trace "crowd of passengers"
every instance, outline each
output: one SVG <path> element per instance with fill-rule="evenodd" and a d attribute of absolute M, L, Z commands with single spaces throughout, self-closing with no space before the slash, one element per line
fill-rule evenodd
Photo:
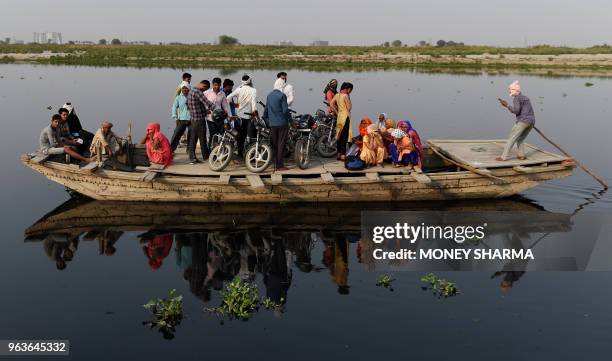
<path fill-rule="evenodd" d="M 219 114 L 227 120 L 232 118 L 238 130 L 238 154 L 240 158 L 246 139 L 255 137 L 254 119 L 259 117 L 257 92 L 252 78 L 246 74 L 242 76 L 240 86 L 235 89 L 233 80 L 216 77 L 211 82 L 205 79 L 192 86 L 190 73 L 183 73 L 181 83 L 177 86 L 171 106 L 171 117 L 174 121 L 174 132 L 169 140 L 161 130 L 161 124 L 154 122 L 149 124 L 140 143 L 145 145 L 148 159 L 151 163 L 168 166 L 172 164 L 176 150 L 181 142 L 185 144 L 191 165 L 208 159 L 212 146 L 213 136 L 224 131 L 212 114 Z M 422 172 L 423 145 L 420 136 L 408 120 L 395 121 L 382 112 L 374 122 L 366 116 L 360 120 L 357 133 L 354 137 L 351 126 L 352 110 L 351 94 L 354 89 L 353 83 L 345 82 L 340 85 L 335 78 L 328 82 L 323 91 L 328 115 L 336 119 L 335 134 L 338 160 L 347 162 L 356 160 L 366 166 L 381 166 L 388 162 L 394 167 L 407 167 Z M 113 124 L 105 119 L 94 134 L 84 130 L 72 104 L 68 102 L 61 107 L 41 133 L 39 152 L 45 155 L 66 155 L 83 162 L 91 162 L 103 156 L 119 158 L 124 157 L 127 140 L 116 135 L 112 130 Z M 288 170 L 284 165 L 285 145 L 292 117 L 289 108 L 295 101 L 294 87 L 287 82 L 287 72 L 279 72 L 272 89 L 267 95 L 263 118 L 271 130 L 271 140 L 276 171 Z M 517 119 L 502 155 L 496 160 L 503 161 L 508 159 L 510 150 L 515 144 L 518 149 L 518 159 L 524 159 L 523 142 L 536 121 L 529 99 L 521 94 L 519 82 L 514 82 L 509 88 L 514 101 L 511 107 L 506 101 L 500 100 L 501 105 L 515 114 Z M 199 143 L 201 160 L 196 156 Z"/>

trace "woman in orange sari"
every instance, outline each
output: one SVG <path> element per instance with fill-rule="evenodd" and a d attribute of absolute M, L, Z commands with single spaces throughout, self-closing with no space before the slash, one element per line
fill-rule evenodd
<path fill-rule="evenodd" d="M 382 165 L 385 155 L 385 150 L 383 140 L 380 132 L 376 124 L 372 124 L 367 127 L 367 133 L 363 137 L 363 144 L 362 149 L 360 154 L 360 158 L 369 166 Z"/>

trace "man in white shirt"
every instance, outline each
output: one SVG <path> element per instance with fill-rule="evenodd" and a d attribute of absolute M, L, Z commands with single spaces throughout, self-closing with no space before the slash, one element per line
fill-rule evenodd
<path fill-rule="evenodd" d="M 242 85 L 226 97 L 230 99 L 237 97 L 237 116 L 241 119 L 240 130 L 240 135 L 238 141 L 239 153 L 242 157 L 244 145 L 247 135 L 251 138 L 255 138 L 256 134 L 256 130 L 251 118 L 258 116 L 257 107 L 257 92 L 249 75 L 245 74 L 242 78 Z M 245 114 L 250 113 L 251 115 Z"/>
<path fill-rule="evenodd" d="M 291 107 L 294 101 L 294 89 L 292 85 L 287 83 L 287 73 L 285 72 L 281 72 L 277 74 L 277 80 L 275 83 L 274 89 L 281 85 L 280 83 L 282 80 L 282 91 L 287 97 L 287 101 L 289 106 Z"/>
<path fill-rule="evenodd" d="M 216 106 L 216 109 L 221 109 L 225 112 L 226 116 L 230 114 L 230 110 L 228 101 L 223 91 L 221 91 L 221 79 L 217 77 L 212 80 L 212 87 L 204 92 L 204 96 L 212 103 Z M 209 133 L 208 143 L 209 145 L 209 149 L 212 149 L 212 141 L 215 134 L 219 134 L 221 130 L 213 120 L 213 114 L 211 111 L 206 117 Z"/>

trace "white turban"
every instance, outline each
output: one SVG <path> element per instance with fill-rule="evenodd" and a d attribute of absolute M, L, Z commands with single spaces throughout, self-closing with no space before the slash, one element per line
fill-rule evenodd
<path fill-rule="evenodd" d="M 72 104 L 68 102 L 66 103 L 61 107 L 67 109 L 70 115 L 71 112 L 72 114 L 72 112 L 74 108 Z"/>
<path fill-rule="evenodd" d="M 182 81 L 180 85 L 180 88 L 187 87 L 189 89 L 191 88 L 190 83 L 186 81 Z"/>
<path fill-rule="evenodd" d="M 515 81 L 509 85 L 509 90 L 512 92 L 521 93 L 521 86 L 518 80 Z"/>
<path fill-rule="evenodd" d="M 285 80 L 281 78 L 277 78 L 274 84 L 273 89 L 276 90 L 283 91 L 284 88 L 286 84 Z"/>

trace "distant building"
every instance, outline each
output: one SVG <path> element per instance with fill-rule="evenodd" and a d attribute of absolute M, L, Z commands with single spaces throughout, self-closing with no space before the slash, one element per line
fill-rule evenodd
<path fill-rule="evenodd" d="M 294 46 L 293 42 L 291 41 L 279 41 L 278 44 L 280 46 Z"/>
<path fill-rule="evenodd" d="M 311 43 L 312 46 L 329 46 L 329 41 L 320 40 L 316 40 Z"/>
<path fill-rule="evenodd" d="M 61 44 L 63 43 L 62 38 L 62 34 L 59 32 L 34 32 L 33 35 L 33 41 L 34 43 L 45 44 Z"/>

